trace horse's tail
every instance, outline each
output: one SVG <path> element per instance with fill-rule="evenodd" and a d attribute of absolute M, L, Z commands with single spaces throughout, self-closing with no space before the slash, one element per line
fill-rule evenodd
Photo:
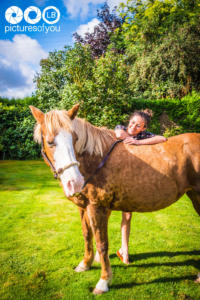
<path fill-rule="evenodd" d="M 189 191 L 187 193 L 188 196 L 191 200 L 193 204 L 194 209 L 195 209 L 199 216 L 200 216 L 200 193 L 193 190 Z"/>

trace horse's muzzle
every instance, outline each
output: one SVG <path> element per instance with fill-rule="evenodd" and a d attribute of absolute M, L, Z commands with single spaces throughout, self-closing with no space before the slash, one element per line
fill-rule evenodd
<path fill-rule="evenodd" d="M 83 177 L 80 177 L 79 180 L 77 180 L 71 179 L 67 181 L 64 187 L 65 193 L 67 197 L 72 196 L 77 193 L 80 193 L 82 189 L 84 182 L 84 181 Z"/>

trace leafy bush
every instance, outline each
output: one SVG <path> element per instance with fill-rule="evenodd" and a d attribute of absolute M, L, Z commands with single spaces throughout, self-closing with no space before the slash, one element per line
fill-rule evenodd
<path fill-rule="evenodd" d="M 15 105 L 15 106 L 6 105 L 2 105 L 0 102 L 0 117 L 1 121 L 0 126 L 1 137 L 0 142 L 0 159 L 26 159 L 35 158 L 39 156 L 39 148 L 37 144 L 33 140 L 33 128 L 35 123 L 30 112 L 29 108 L 26 106 Z"/>
<path fill-rule="evenodd" d="M 130 66 L 129 78 L 131 85 L 131 90 L 134 95 L 141 95 L 148 97 L 165 98 L 167 97 L 172 98 L 177 97 L 181 98 L 193 89 L 199 89 L 200 73 L 200 64 L 199 55 L 200 51 L 199 34 L 196 27 L 185 25 L 184 27 L 180 27 L 174 31 L 172 31 L 162 37 L 152 45 L 153 44 L 141 44 L 137 47 L 131 45 L 127 50 L 127 54 L 130 60 L 133 61 L 132 66 Z"/>

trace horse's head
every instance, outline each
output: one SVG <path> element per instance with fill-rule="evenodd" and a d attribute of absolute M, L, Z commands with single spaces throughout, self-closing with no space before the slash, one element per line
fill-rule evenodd
<path fill-rule="evenodd" d="M 35 140 L 41 143 L 42 147 L 43 156 L 46 163 L 52 168 L 54 172 L 60 179 L 66 196 L 71 196 L 76 193 L 81 191 L 84 181 L 84 179 L 80 172 L 78 168 L 79 164 L 76 159 L 74 149 L 74 145 L 76 137 L 73 131 L 72 127 L 72 123 L 78 111 L 79 105 L 77 104 L 68 111 L 51 111 L 45 114 L 40 110 L 32 106 L 30 106 L 31 111 L 33 115 L 37 122 L 37 125 L 34 132 Z"/>

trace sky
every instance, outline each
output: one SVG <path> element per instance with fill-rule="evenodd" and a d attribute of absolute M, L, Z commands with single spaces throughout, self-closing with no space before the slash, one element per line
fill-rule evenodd
<path fill-rule="evenodd" d="M 40 71 L 40 59 L 48 57 L 49 51 L 59 50 L 63 49 L 65 45 L 73 46 L 73 33 L 76 32 L 83 36 L 85 31 L 93 31 L 94 26 L 98 24 L 97 13 L 97 9 L 101 8 L 105 0 L 13 0 L 0 0 L 0 97 L 13 98 L 22 98 L 26 96 L 30 96 L 34 92 L 36 87 L 33 81 L 35 74 Z M 121 2 L 125 2 L 125 0 L 106 0 L 111 9 L 112 9 Z"/>

